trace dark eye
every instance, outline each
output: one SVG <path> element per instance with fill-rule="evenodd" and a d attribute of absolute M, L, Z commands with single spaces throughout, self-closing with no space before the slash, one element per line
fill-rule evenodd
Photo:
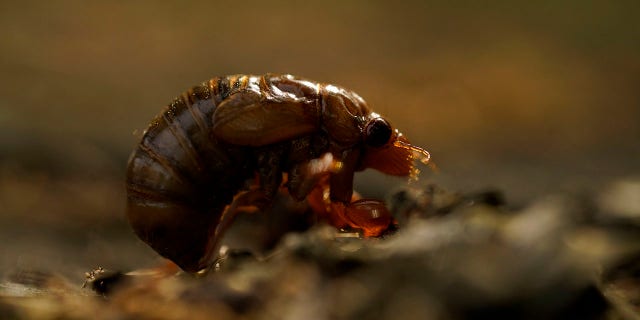
<path fill-rule="evenodd" d="M 365 128 L 365 142 L 368 146 L 373 147 L 380 147 L 385 145 L 390 139 L 392 134 L 392 130 L 390 124 L 385 120 L 381 118 L 374 118 L 368 122 Z"/>

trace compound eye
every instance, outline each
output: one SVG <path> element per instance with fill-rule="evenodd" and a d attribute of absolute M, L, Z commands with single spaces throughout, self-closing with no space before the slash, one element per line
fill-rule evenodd
<path fill-rule="evenodd" d="M 392 130 L 390 124 L 385 120 L 381 118 L 374 118 L 368 122 L 365 128 L 365 142 L 368 146 L 373 147 L 379 147 L 384 146 L 388 142 L 392 135 Z"/>

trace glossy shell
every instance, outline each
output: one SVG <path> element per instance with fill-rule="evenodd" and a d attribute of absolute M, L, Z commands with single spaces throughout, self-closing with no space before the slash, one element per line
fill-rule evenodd
<path fill-rule="evenodd" d="M 305 176 L 303 168 L 312 160 L 330 152 L 344 167 L 338 172 L 330 174 L 331 201 L 349 203 L 351 199 L 354 172 L 370 167 L 392 175 L 409 175 L 413 168 L 411 150 L 397 145 L 395 141 L 406 141 L 396 129 L 389 143 L 381 147 L 369 149 L 364 142 L 363 132 L 368 122 L 380 117 L 369 109 L 363 99 L 351 91 L 332 85 L 317 83 L 287 75 L 268 75 L 261 76 L 239 75 L 215 78 L 192 88 L 178 97 L 153 119 L 130 158 L 127 173 L 127 215 L 135 233 L 161 255 L 173 261 L 186 271 L 195 272 L 206 268 L 213 262 L 223 231 L 221 224 L 229 210 L 225 210 L 239 193 L 255 182 L 255 175 L 259 176 L 259 186 L 268 202 L 281 186 L 283 173 L 288 173 L 289 179 L 287 186 L 292 196 L 301 200 L 315 187 L 313 177 Z"/>

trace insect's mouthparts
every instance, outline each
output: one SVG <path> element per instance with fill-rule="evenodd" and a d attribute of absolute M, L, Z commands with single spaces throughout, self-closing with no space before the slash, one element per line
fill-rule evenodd
<path fill-rule="evenodd" d="M 406 142 L 400 140 L 396 140 L 394 143 L 395 146 L 403 148 L 412 151 L 412 157 L 413 159 L 417 159 L 422 163 L 426 165 L 430 164 L 431 157 L 430 153 L 426 150 L 422 148 L 418 147 Z"/>

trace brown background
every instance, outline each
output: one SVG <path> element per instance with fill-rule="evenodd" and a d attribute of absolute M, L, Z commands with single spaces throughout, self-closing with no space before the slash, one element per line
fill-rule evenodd
<path fill-rule="evenodd" d="M 449 189 L 467 191 L 495 187 L 504 191 L 509 202 L 516 206 L 538 196 L 556 192 L 593 190 L 615 178 L 639 174 L 640 143 L 640 31 L 636 1 L 585 2 L 581 1 L 510 2 L 354 1 L 293 2 L 245 1 L 228 2 L 202 1 L 159 2 L 155 1 L 21 1 L 0 2 L 0 224 L 0 274 L 24 268 L 44 269 L 78 277 L 83 270 L 102 265 L 126 269 L 155 261 L 156 256 L 132 235 L 123 217 L 123 174 L 129 152 L 149 120 L 172 98 L 190 86 L 214 76 L 237 73 L 289 73 L 350 88 L 362 95 L 376 111 L 385 115 L 415 143 L 430 150 L 440 171 L 437 175 L 426 171 L 420 182 L 435 180 Z M 358 190 L 369 196 L 381 196 L 403 181 L 365 172 L 358 177 Z"/>

